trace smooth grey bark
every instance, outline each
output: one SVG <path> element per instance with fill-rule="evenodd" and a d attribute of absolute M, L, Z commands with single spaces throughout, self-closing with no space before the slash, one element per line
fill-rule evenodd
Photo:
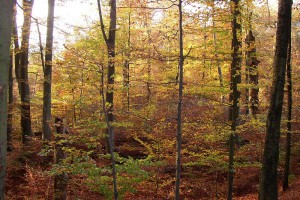
<path fill-rule="evenodd" d="M 20 85 L 21 107 L 21 119 L 22 137 L 22 141 L 25 142 L 27 141 L 27 137 L 31 135 L 32 134 L 31 125 L 31 119 L 30 96 L 30 92 L 28 75 L 29 55 L 29 43 L 31 23 L 31 17 L 34 0 L 23 0 L 24 20 L 23 26 L 22 29 L 22 37 L 21 35 L 22 40 L 21 44 L 20 61 Z"/>
<path fill-rule="evenodd" d="M 52 62 L 53 40 L 53 36 L 54 18 L 54 14 L 55 0 L 48 0 L 48 8 L 47 29 L 46 43 L 45 62 L 44 76 L 43 91 L 43 139 L 48 140 L 52 139 L 51 138 L 51 128 L 50 124 L 51 120 L 51 95 L 52 73 Z"/>
<path fill-rule="evenodd" d="M 266 133 L 264 151 L 261 173 L 259 192 L 259 200 L 274 200 L 278 199 L 277 176 L 277 170 L 279 155 L 279 147 L 280 131 L 282 110 L 284 93 L 285 78 L 287 59 L 289 38 L 291 37 L 291 14 L 292 0 L 279 0 L 278 13 L 278 22 L 276 36 L 276 44 L 273 67 L 273 78 L 269 109 L 268 114 L 266 125 Z"/>
<path fill-rule="evenodd" d="M 239 102 L 240 92 L 238 89 L 238 84 L 241 83 L 241 76 L 240 72 L 241 68 L 241 49 L 240 51 L 241 45 L 241 25 L 240 19 L 241 15 L 240 10 L 240 0 L 231 0 L 232 5 L 231 9 L 232 17 L 232 55 L 232 60 L 230 72 L 230 88 L 231 92 L 229 98 L 230 102 L 229 113 L 229 120 L 231 124 L 231 131 L 229 139 L 229 155 L 228 178 L 228 186 L 227 199 L 230 200 L 234 197 L 232 195 L 233 191 L 234 169 L 234 148 L 235 140 L 239 140 L 236 134 L 237 122 L 239 114 Z"/>
<path fill-rule="evenodd" d="M 10 58 L 11 31 L 12 29 L 13 5 L 13 1 L 0 0 L 0 55 L 0 200 L 4 200 L 5 194 L 5 187 L 6 165 L 7 141 L 7 92 L 9 83 L 8 82 L 8 74 Z"/>
<path fill-rule="evenodd" d="M 39 23 L 37 19 L 34 19 L 36 23 L 38 33 L 39 43 L 40 51 L 41 63 L 43 71 L 44 74 L 45 70 L 45 63 L 44 54 L 43 50 L 44 50 L 43 48 L 41 34 L 39 26 Z"/>
<path fill-rule="evenodd" d="M 103 103 L 105 102 L 104 108 L 104 112 L 107 124 L 107 151 L 110 153 L 112 165 L 113 180 L 114 192 L 114 199 L 116 200 L 118 199 L 117 178 L 115 163 L 114 150 L 114 126 L 113 128 L 114 116 L 113 112 L 114 106 L 114 92 L 115 60 L 115 55 L 116 33 L 116 24 L 117 20 L 116 5 L 116 0 L 110 0 L 110 24 L 109 26 L 108 37 L 105 31 L 103 20 L 100 0 L 97 0 L 98 8 L 99 12 L 100 24 L 103 37 L 107 47 L 108 55 L 107 83 L 106 88 L 106 97 L 104 100 L 104 91 L 102 95 L 103 99 Z"/>
<path fill-rule="evenodd" d="M 116 16 L 116 4 L 115 0 L 110 0 L 110 7 L 111 5 L 110 14 L 110 23 L 108 35 L 106 34 L 103 20 L 101 7 L 100 0 L 97 0 L 98 4 L 100 22 L 102 34 L 107 47 L 108 55 L 108 63 L 107 76 L 106 101 L 108 116 L 108 120 L 110 124 L 114 121 L 113 109 L 114 107 L 114 84 L 115 66 L 114 61 L 115 63 L 115 48 Z M 108 139 L 107 143 L 109 143 L 109 138 L 113 132 L 113 126 L 111 129 L 112 132 L 110 134 L 107 130 L 107 139 Z M 111 145 L 107 144 L 107 149 L 109 153 L 110 151 L 110 146 Z"/>
<path fill-rule="evenodd" d="M 17 0 L 14 0 L 13 20 L 13 31 L 14 49 L 14 58 L 15 70 L 15 74 L 18 85 L 18 89 L 19 95 L 21 94 L 20 87 L 21 89 L 20 82 L 20 51 L 19 38 L 18 34 L 17 19 L 17 7 L 16 9 Z"/>
<path fill-rule="evenodd" d="M 292 110 L 293 106 L 292 87 L 292 75 L 291 56 L 291 38 L 289 38 L 288 50 L 287 65 L 287 110 L 288 108 L 287 117 L 287 125 L 286 142 L 285 151 L 286 149 L 285 156 L 285 164 L 284 168 L 283 185 L 283 191 L 285 191 L 289 186 L 290 163 L 291 155 L 291 150 L 292 122 Z"/>
<path fill-rule="evenodd" d="M 179 71 L 179 79 L 178 96 L 177 117 L 177 129 L 176 138 L 177 144 L 176 149 L 176 170 L 175 191 L 175 199 L 178 200 L 180 199 L 180 186 L 181 166 L 181 159 L 182 139 L 182 121 L 181 117 L 182 113 L 183 83 L 183 67 L 184 63 L 183 46 L 183 28 L 182 7 L 182 0 L 179 0 L 179 8 L 178 12 L 179 16 L 179 67 L 178 65 Z"/>

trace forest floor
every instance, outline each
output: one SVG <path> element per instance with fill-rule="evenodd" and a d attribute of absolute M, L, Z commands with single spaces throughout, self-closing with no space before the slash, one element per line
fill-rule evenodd
<path fill-rule="evenodd" d="M 52 159 L 52 155 L 44 156 L 39 156 L 42 146 L 42 142 L 34 137 L 27 145 L 15 144 L 13 151 L 8 153 L 7 164 L 7 171 L 6 194 L 7 199 L 12 200 L 49 200 L 53 198 L 53 178 L 44 172 L 51 168 Z M 182 173 L 181 189 L 183 199 L 225 199 L 226 196 L 227 174 L 223 172 L 219 171 L 210 172 L 200 167 L 193 167 L 189 168 L 183 168 Z M 166 181 L 172 179 L 174 171 L 173 167 L 169 168 L 165 168 L 158 171 L 156 179 L 159 182 L 148 181 L 144 182 L 137 187 L 137 193 L 129 193 L 125 195 L 124 199 L 140 200 L 151 199 L 173 199 L 173 181 Z M 259 167 L 240 167 L 236 170 L 234 186 L 234 193 L 235 199 L 245 200 L 256 199 L 258 195 L 257 191 L 259 180 Z M 70 176 L 68 188 L 68 199 L 72 200 L 79 199 L 85 199 L 94 200 L 105 199 L 102 195 L 89 189 L 83 182 L 83 177 L 79 176 Z M 290 184 L 290 188 L 285 192 L 282 191 L 281 182 L 278 183 L 280 192 L 280 199 L 285 200 L 294 200 L 299 198 L 300 194 L 300 156 L 295 154 L 292 159 L 291 171 L 293 175 Z"/>
<path fill-rule="evenodd" d="M 53 199 L 53 178 L 43 172 L 49 170 L 52 160 L 51 156 L 39 156 L 38 153 L 40 152 L 42 143 L 38 140 L 34 140 L 23 147 L 15 147 L 14 151 L 8 154 L 7 183 L 6 185 L 7 199 L 16 200 Z M 214 174 L 205 172 L 205 169 L 192 168 L 183 170 L 182 175 L 182 187 L 183 199 L 224 199 L 226 192 L 226 173 Z M 259 169 L 254 167 L 249 167 L 244 169 L 237 169 L 235 177 L 235 199 L 257 199 L 257 192 L 259 177 Z M 172 199 L 173 187 L 171 183 L 159 188 L 159 191 L 153 191 L 154 185 L 150 182 L 141 184 L 137 189 L 137 193 L 125 195 L 125 199 Z M 68 189 L 68 199 L 106 199 L 98 193 L 90 190 L 81 181 L 82 177 L 75 176 L 70 178 Z M 297 199 L 300 195 L 300 163 L 298 157 L 297 162 L 293 162 L 292 169 L 293 177 L 290 184 L 290 188 L 283 193 L 281 186 L 279 182 L 280 199 L 285 200 L 292 200 Z M 161 180 L 172 175 L 173 170 L 163 172 L 159 174 Z M 212 191 L 208 191 L 202 186 L 212 183 L 215 188 L 210 188 Z M 193 187 L 189 186 L 188 182 L 194 182 Z"/>

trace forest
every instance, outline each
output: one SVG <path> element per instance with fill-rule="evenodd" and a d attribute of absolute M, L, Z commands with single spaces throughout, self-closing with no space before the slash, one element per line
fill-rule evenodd
<path fill-rule="evenodd" d="M 191 200 L 222 199 L 297 200 L 300 195 L 300 114 L 299 106 L 300 76 L 300 2 L 296 0 L 95 0 L 43 0 L 44 7 L 34 7 L 42 2 L 31 0 L 0 0 L 0 200 L 49 200 L 111 199 L 140 200 L 187 199 Z M 65 25 L 57 13 L 71 13 Z M 88 6 L 87 16 L 79 16 L 84 6 Z M 73 10 L 67 6 L 75 3 L 80 6 Z M 36 10 L 44 16 L 36 15 Z"/>

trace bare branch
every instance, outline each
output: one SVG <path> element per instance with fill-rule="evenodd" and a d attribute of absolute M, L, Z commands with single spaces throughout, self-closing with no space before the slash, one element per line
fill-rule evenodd
<path fill-rule="evenodd" d="M 101 29 L 104 39 L 107 45 L 108 42 L 108 39 L 105 31 L 105 27 L 103 21 L 101 6 L 100 0 L 97 0 L 97 2 L 99 14 Z"/>

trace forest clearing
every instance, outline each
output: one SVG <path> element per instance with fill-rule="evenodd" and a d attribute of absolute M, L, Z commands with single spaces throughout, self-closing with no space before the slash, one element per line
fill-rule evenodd
<path fill-rule="evenodd" d="M 153 200 L 173 199 L 204 200 L 208 199 L 265 200 L 295 200 L 300 198 L 300 109 L 299 105 L 300 77 L 300 2 L 288 0 L 126 0 L 49 0 L 44 2 L 31 0 L 0 0 L 0 200 L 59 200 L 100 199 Z"/>

